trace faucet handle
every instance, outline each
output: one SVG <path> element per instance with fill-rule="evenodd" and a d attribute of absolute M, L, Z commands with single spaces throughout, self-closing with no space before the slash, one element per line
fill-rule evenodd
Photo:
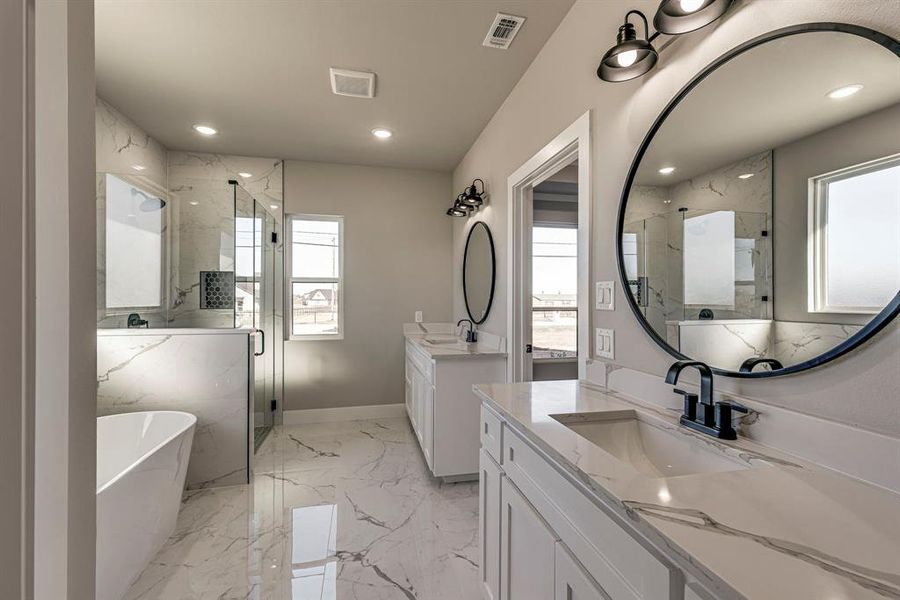
<path fill-rule="evenodd" d="M 729 400 L 727 401 L 721 401 L 716 403 L 719 405 L 724 405 L 729 406 L 732 411 L 739 412 L 744 414 L 748 414 L 750 409 L 748 407 L 733 401 Z"/>
<path fill-rule="evenodd" d="M 674 392 L 683 395 L 683 414 L 687 419 L 696 420 L 697 404 L 699 400 L 698 394 L 675 388 Z"/>

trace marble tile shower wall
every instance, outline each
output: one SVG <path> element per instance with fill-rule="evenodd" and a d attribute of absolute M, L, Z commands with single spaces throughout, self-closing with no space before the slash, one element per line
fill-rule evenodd
<path fill-rule="evenodd" d="M 629 221 L 625 230 L 629 232 L 639 232 L 639 263 L 643 257 L 640 252 L 646 253 L 646 268 L 639 271 L 648 278 L 649 291 L 645 313 L 652 326 L 658 331 L 665 331 L 665 322 L 698 318 L 700 307 L 684 306 L 683 217 L 682 208 L 694 211 L 730 210 L 735 212 L 735 237 L 754 240 L 751 259 L 754 269 L 755 279 L 752 285 L 738 285 L 735 290 L 735 307 L 731 309 L 716 309 L 716 318 L 771 318 L 771 301 L 765 303 L 760 299 L 765 295 L 771 300 L 771 257 L 768 240 L 761 232 L 771 230 L 772 185 L 771 180 L 772 152 L 768 151 L 667 187 L 643 185 L 635 186 L 629 200 Z M 737 175 L 752 173 L 753 177 L 741 179 Z"/>
<path fill-rule="evenodd" d="M 105 290 L 105 173 L 124 176 L 166 197 L 165 222 L 166 239 L 165 252 L 166 272 L 165 306 L 162 310 L 140 312 L 151 328 L 168 327 L 194 327 L 229 328 L 234 326 L 233 310 L 199 309 L 199 273 L 203 270 L 234 270 L 234 197 L 227 180 L 235 180 L 267 209 L 273 205 L 279 207 L 271 210 L 280 227 L 283 201 L 283 162 L 278 159 L 226 155 L 168 150 L 110 104 L 99 98 L 96 102 L 98 251 L 97 256 L 98 293 L 98 328 L 120 328 L 125 326 L 125 314 L 108 314 L 103 303 Z M 248 178 L 241 177 L 239 173 L 251 173 Z M 134 166 L 144 167 L 139 172 Z"/>
<path fill-rule="evenodd" d="M 786 366 L 802 363 L 829 350 L 858 332 L 862 326 L 799 322 L 760 320 L 736 320 L 732 322 L 717 321 L 713 322 L 695 321 L 678 325 L 670 325 L 667 329 L 667 340 L 685 355 L 722 368 L 738 370 L 743 361 L 754 356 L 774 358 Z"/>
<path fill-rule="evenodd" d="M 177 255 L 177 278 L 172 291 L 168 319 L 170 327 L 234 327 L 233 310 L 200 309 L 199 288 L 200 271 L 217 270 L 234 271 L 234 208 L 232 186 L 228 185 L 229 180 L 239 180 L 243 188 L 267 209 L 272 205 L 283 206 L 283 165 L 282 160 L 189 152 L 169 151 L 168 156 L 168 181 L 171 195 L 180 212 Z M 252 174 L 247 178 L 240 177 L 241 172 Z M 275 216 L 281 222 L 280 209 Z"/>
<path fill-rule="evenodd" d="M 187 475 L 187 486 L 191 489 L 248 483 L 248 366 L 250 359 L 250 341 L 247 332 L 225 331 L 202 333 L 170 333 L 100 331 L 97 340 L 97 416 L 140 411 L 177 410 L 190 412 L 198 418 Z"/>

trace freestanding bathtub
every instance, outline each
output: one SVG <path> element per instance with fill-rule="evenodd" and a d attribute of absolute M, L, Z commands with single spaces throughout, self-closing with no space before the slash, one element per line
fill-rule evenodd
<path fill-rule="evenodd" d="M 97 535 L 96 600 L 120 600 L 174 530 L 182 496 L 197 417 L 188 413 L 171 411 L 153 411 L 111 415 L 97 418 Z"/>

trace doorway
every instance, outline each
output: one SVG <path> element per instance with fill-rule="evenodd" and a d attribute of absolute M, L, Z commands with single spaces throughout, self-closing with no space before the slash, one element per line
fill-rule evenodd
<path fill-rule="evenodd" d="M 577 238 L 578 228 L 578 164 L 576 159 L 533 188 L 532 201 L 525 209 L 532 212 L 530 259 L 531 280 L 530 307 L 526 301 L 526 309 L 530 309 L 531 318 L 525 320 L 531 325 L 530 345 L 531 381 L 578 379 L 578 351 L 577 318 L 579 309 L 577 292 L 578 280 L 577 264 L 578 252 Z"/>
<path fill-rule="evenodd" d="M 589 312 L 590 166 L 590 112 L 583 115 L 512 174 L 507 181 L 510 210 L 508 246 L 509 267 L 508 324 L 510 356 L 508 363 L 508 381 L 513 382 L 584 378 L 589 354 Z"/>

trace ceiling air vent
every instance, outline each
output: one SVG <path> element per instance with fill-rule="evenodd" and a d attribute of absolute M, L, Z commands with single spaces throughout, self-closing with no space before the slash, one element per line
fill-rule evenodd
<path fill-rule="evenodd" d="M 483 46 L 501 49 L 507 49 L 510 45 L 520 29 L 525 20 L 525 17 L 516 16 L 500 13 L 498 13 L 495 18 L 483 43 Z"/>
<path fill-rule="evenodd" d="M 329 68 L 332 90 L 334 94 L 362 98 L 373 98 L 375 94 L 375 73 L 372 73 L 334 68 Z"/>

